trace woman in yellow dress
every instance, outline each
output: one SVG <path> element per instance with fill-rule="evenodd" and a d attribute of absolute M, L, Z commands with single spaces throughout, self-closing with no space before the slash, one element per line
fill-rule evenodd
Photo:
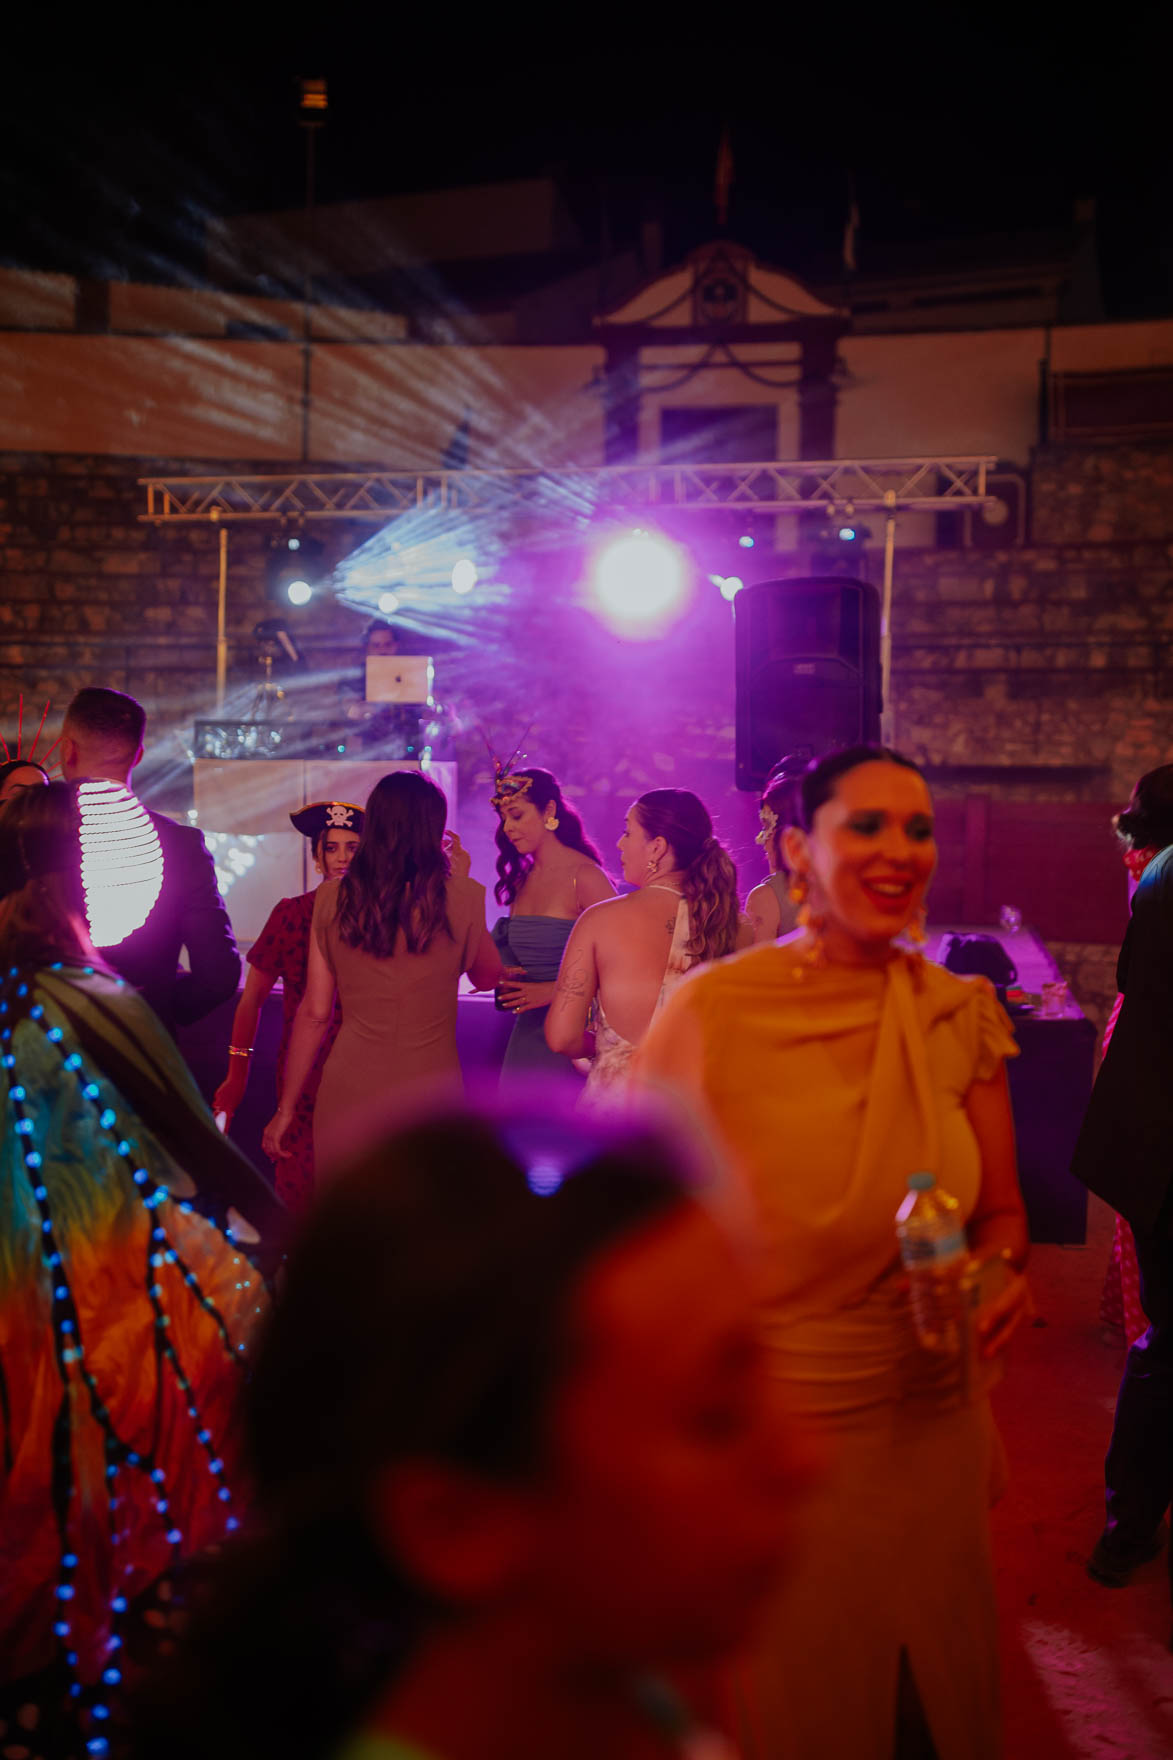
<path fill-rule="evenodd" d="M 640 1079 L 667 1086 L 700 1105 L 750 1188 L 760 1251 L 762 1325 L 771 1362 L 796 1407 L 817 1419 L 826 1436 L 831 1473 L 805 1524 L 803 1561 L 779 1597 L 760 1643 L 736 1681 L 741 1743 L 751 1760 L 875 1760 L 931 1752 L 940 1760 L 989 1760 L 1000 1751 L 995 1615 L 987 1516 L 997 1449 L 986 1397 L 951 1364 L 930 1358 L 917 1346 L 893 1225 L 911 1173 L 929 1169 L 962 1206 L 973 1259 L 992 1263 L 1004 1286 L 976 1311 L 977 1351 L 993 1359 L 1028 1309 L 1026 1224 L 1017 1178 L 1004 1059 L 1016 1051 L 1008 1023 L 987 984 L 954 976 L 894 943 L 918 922 L 936 860 L 930 792 L 914 764 L 880 747 L 855 747 L 813 763 L 798 786 L 798 824 L 786 832 L 785 855 L 804 905 L 804 935 L 784 944 L 762 945 L 685 978 L 651 1028 L 635 1060 Z"/>

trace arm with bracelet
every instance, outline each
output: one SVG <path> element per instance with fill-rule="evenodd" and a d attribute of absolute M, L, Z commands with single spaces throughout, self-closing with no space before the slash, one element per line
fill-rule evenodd
<path fill-rule="evenodd" d="M 251 1058 L 262 1007 L 275 984 L 277 973 L 272 974 L 251 965 L 234 1013 L 228 1050 L 228 1065 L 224 1078 L 214 1095 L 212 1109 L 218 1120 L 223 1117 L 223 1129 L 227 1131 L 246 1091 Z"/>

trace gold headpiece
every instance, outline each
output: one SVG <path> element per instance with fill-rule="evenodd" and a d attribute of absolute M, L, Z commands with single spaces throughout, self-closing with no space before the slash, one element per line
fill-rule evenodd
<path fill-rule="evenodd" d="M 494 791 L 491 797 L 491 803 L 500 814 L 508 803 L 527 797 L 534 781 L 531 776 L 514 771 L 513 767 L 521 755 L 521 747 L 532 728 L 532 721 L 509 758 L 503 762 L 496 756 L 483 729 L 480 729 L 494 769 Z"/>
<path fill-rule="evenodd" d="M 497 772 L 495 780 L 495 790 L 491 797 L 491 803 L 498 812 L 502 813 L 505 806 L 527 796 L 532 786 L 533 778 L 529 775 L 507 772 L 502 769 Z"/>
<path fill-rule="evenodd" d="M 764 803 L 760 807 L 759 813 L 761 828 L 755 839 L 755 843 L 765 848 L 770 845 L 777 831 L 779 821 L 776 813 L 768 804 Z"/>

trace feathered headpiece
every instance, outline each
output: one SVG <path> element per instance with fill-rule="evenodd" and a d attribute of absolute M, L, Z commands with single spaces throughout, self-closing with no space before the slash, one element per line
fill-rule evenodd
<path fill-rule="evenodd" d="M 490 801 L 498 813 L 502 813 L 506 805 L 526 797 L 531 789 L 533 780 L 531 776 L 515 771 L 514 766 L 523 756 L 521 749 L 533 726 L 531 722 L 509 758 L 504 763 L 495 754 L 484 730 L 480 730 L 493 765 L 494 777 L 494 790 Z"/>

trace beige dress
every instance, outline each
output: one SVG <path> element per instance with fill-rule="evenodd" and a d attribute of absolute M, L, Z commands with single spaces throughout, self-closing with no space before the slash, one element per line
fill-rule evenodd
<path fill-rule="evenodd" d="M 336 981 L 343 1022 L 323 1070 L 314 1113 L 314 1155 L 319 1169 L 335 1163 L 355 1147 L 365 1119 L 386 1108 L 395 1095 L 416 1099 L 430 1087 L 461 1081 L 456 1044 L 457 995 L 460 976 L 473 963 L 485 931 L 485 889 L 472 879 L 451 878 L 446 886 L 450 936 L 441 929 L 424 952 L 410 955 L 400 944 L 391 958 L 381 959 L 343 943 L 336 927 L 339 882 L 323 882 L 315 896 L 312 930 Z"/>
<path fill-rule="evenodd" d="M 653 1022 L 636 1056 L 636 1074 L 699 1100 L 747 1187 L 756 1214 L 763 1332 L 773 1372 L 826 1440 L 827 1477 L 801 1518 L 801 1555 L 778 1593 L 759 1644 L 737 1681 L 745 1760 L 891 1760 L 901 1653 L 907 1657 L 940 1760 L 993 1760 L 1000 1747 L 995 1609 L 987 1511 L 998 1449 L 986 1397 L 942 1399 L 927 1391 L 896 1256 L 894 1219 L 911 1172 L 927 1168 L 970 1214 L 980 1191 L 980 1154 L 964 1108 L 970 1085 L 993 1076 L 1015 1048 L 1009 1025 L 988 987 L 900 953 L 884 970 L 804 966 L 787 947 L 767 943 L 689 976 Z"/>

